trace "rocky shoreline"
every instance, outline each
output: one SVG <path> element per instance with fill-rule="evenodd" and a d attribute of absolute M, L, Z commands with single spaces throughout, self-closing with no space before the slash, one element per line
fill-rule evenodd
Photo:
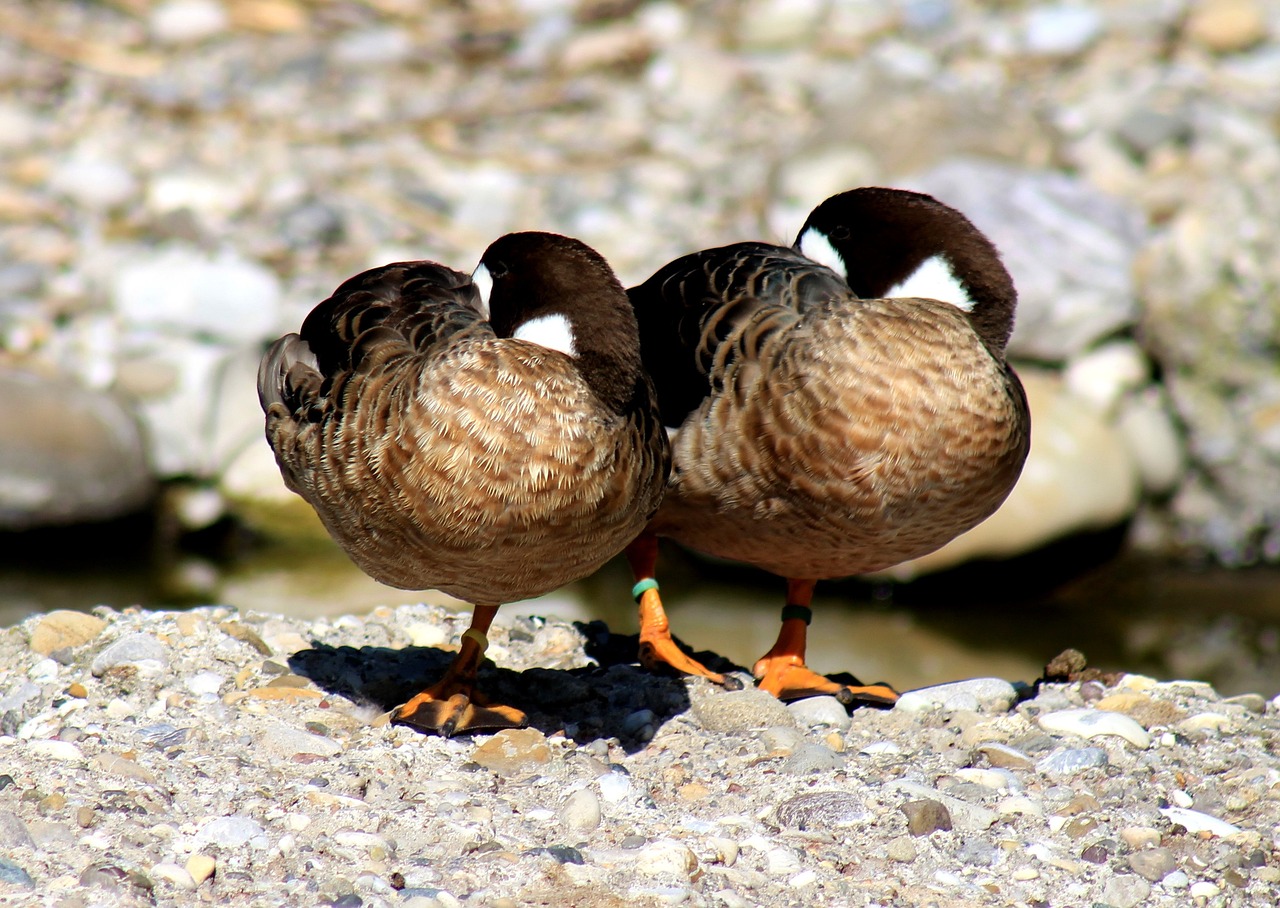
<path fill-rule="evenodd" d="M 784 705 L 752 689 L 728 693 L 698 681 L 653 677 L 634 666 L 635 637 L 612 635 L 604 626 L 500 615 L 492 633 L 490 689 L 530 713 L 530 728 L 446 741 L 378 723 L 379 714 L 442 667 L 466 626 L 466 616 L 424 604 L 314 622 L 210 606 L 185 612 L 101 609 L 33 617 L 0 636 L 0 904 L 60 906 L 159 904 L 394 906 L 782 906 L 786 905 L 1213 906 L 1271 905 L 1280 893 L 1280 701 L 1253 694 L 1223 699 L 1206 684 L 1060 668 L 1076 679 L 1030 687 L 1000 679 L 976 679 L 910 692 L 894 710 L 847 713 L 830 697 Z"/>

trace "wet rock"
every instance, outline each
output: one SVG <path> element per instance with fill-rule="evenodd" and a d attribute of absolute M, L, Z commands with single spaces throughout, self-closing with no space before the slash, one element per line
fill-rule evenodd
<path fill-rule="evenodd" d="M 32 651 L 47 656 L 58 650 L 84 645 L 97 637 L 107 625 L 103 620 L 95 616 L 80 612 L 64 610 L 55 610 L 47 614 L 41 619 L 32 632 L 28 645 Z"/>
<path fill-rule="evenodd" d="M 938 801 L 930 799 L 920 799 L 906 802 L 900 806 L 900 810 L 906 817 L 910 834 L 917 837 L 927 835 L 935 831 L 952 829 L 952 822 L 950 814 L 945 805 Z"/>
<path fill-rule="evenodd" d="M 470 758 L 477 764 L 501 775 L 510 775 L 533 768 L 546 763 L 551 759 L 551 753 L 544 734 L 536 729 L 505 729 L 497 733 L 475 749 Z"/>
<path fill-rule="evenodd" d="M 769 694 L 758 690 L 748 690 L 711 693 L 695 698 L 692 704 L 692 712 L 706 730 L 714 732 L 739 732 L 778 726 L 794 726 L 795 720 L 785 705 Z"/>
<path fill-rule="evenodd" d="M 778 805 L 775 811 L 775 820 L 781 826 L 800 829 L 829 829 L 858 824 L 871 819 L 861 799 L 854 792 L 842 791 L 818 791 L 795 796 Z"/>
<path fill-rule="evenodd" d="M 0 530 L 21 530 L 33 527 L 103 520 L 136 512 L 154 495 L 154 484 L 146 463 L 146 450 L 137 418 L 113 395 L 84 387 L 73 379 L 0 368 L 0 436 L 7 440 L 0 448 Z"/>

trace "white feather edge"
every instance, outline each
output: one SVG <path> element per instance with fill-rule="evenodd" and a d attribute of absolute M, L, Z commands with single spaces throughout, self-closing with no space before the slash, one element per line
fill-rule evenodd
<path fill-rule="evenodd" d="M 799 243 L 799 250 L 804 256 L 817 263 L 829 268 L 841 276 L 847 276 L 847 270 L 843 258 L 823 232 L 813 227 L 808 227 L 801 236 Z"/>
<path fill-rule="evenodd" d="M 493 280 L 488 268 L 481 262 L 473 272 L 471 278 L 472 282 L 479 291 L 481 302 L 480 311 L 483 318 L 488 320 L 490 316 L 490 298 L 493 286 Z"/>
<path fill-rule="evenodd" d="M 974 302 L 952 270 L 949 262 L 943 255 L 934 255 L 921 264 L 910 276 L 884 294 L 885 298 L 914 298 L 931 299 L 950 304 L 965 311 L 972 311 Z"/>
<path fill-rule="evenodd" d="M 557 350 L 571 357 L 577 356 L 574 332 L 571 324 L 565 315 L 558 313 L 551 313 L 528 320 L 519 326 L 513 334 L 512 338 L 528 341 L 550 349 Z"/>

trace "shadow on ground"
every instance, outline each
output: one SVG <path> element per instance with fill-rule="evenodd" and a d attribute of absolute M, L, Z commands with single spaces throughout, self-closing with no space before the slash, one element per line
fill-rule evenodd
<path fill-rule="evenodd" d="M 598 664 L 569 670 L 538 668 L 516 671 L 485 662 L 479 673 L 480 688 L 496 702 L 518 707 L 528 715 L 530 726 L 550 735 L 561 731 L 581 744 L 615 737 L 629 754 L 642 749 L 654 730 L 690 707 L 687 685 L 682 678 L 659 675 L 637 665 L 638 635 L 613 635 L 601 621 L 574 624 L 585 639 L 585 651 Z M 455 653 L 432 647 L 405 648 L 333 646 L 313 641 L 311 648 L 298 651 L 289 658 L 290 668 L 329 693 L 386 711 L 402 703 L 441 677 Z M 694 652 L 681 644 L 682 648 L 714 670 L 728 672 L 745 670 L 712 652 Z M 644 709 L 652 713 L 652 718 L 638 714 Z"/>

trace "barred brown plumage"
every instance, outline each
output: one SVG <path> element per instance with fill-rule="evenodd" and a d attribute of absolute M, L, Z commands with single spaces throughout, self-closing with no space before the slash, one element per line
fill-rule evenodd
<path fill-rule="evenodd" d="M 788 603 L 807 611 L 815 581 L 880 570 L 934 550 L 990 515 L 1013 488 L 1029 449 L 1030 418 L 1021 385 L 1004 358 L 1017 292 L 994 247 L 962 214 L 925 195 L 870 187 L 836 195 L 813 210 L 793 249 L 762 243 L 741 243 L 684 256 L 629 291 L 639 319 L 643 359 L 653 376 L 664 421 L 679 428 L 673 441 L 674 470 L 660 512 L 628 552 L 638 580 L 652 576 L 658 535 L 725 559 L 747 562 L 789 579 Z M 849 689 L 806 669 L 802 613 L 792 611 L 774 648 L 754 668 L 763 688 L 787 697 L 826 692 L 891 702 L 895 694 L 885 686 Z M 719 679 L 672 645 L 656 590 L 642 594 L 642 642 L 648 660 Z M 954 291 L 947 300 L 917 298 L 910 288 L 925 273 Z"/>
<path fill-rule="evenodd" d="M 635 320 L 627 297 L 603 258 L 576 240 L 549 234 L 521 232 L 497 240 L 481 259 L 493 281 L 486 321 L 480 292 L 470 276 L 431 262 L 391 264 L 351 278 L 307 317 L 300 333 L 279 339 L 264 358 L 258 381 L 268 437 L 287 485 L 312 505 L 332 536 L 363 570 L 381 582 L 404 589 L 438 589 L 476 604 L 471 634 L 445 679 L 399 709 L 395 721 L 445 733 L 520 724 L 524 716 L 510 707 L 481 708 L 472 691 L 484 633 L 500 603 L 540 595 L 591 573 L 633 539 L 657 510 L 669 466 L 668 442 L 657 416 L 652 385 L 640 362 Z M 545 316 L 562 317 L 576 338 L 574 356 L 512 337 L 524 323 Z"/>

